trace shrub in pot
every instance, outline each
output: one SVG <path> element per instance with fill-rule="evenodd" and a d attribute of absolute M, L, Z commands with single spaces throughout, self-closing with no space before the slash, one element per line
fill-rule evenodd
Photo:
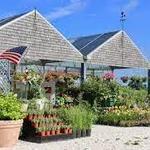
<path fill-rule="evenodd" d="M 22 120 L 24 116 L 21 107 L 22 109 L 22 102 L 17 99 L 17 95 L 12 94 L 14 93 L 10 93 L 6 95 L 1 94 L 0 97 L 0 137 L 4 137 L 2 138 L 0 138 L 0 147 L 13 147 L 16 143 L 18 139 L 23 120 Z"/>
<path fill-rule="evenodd" d="M 44 136 L 42 137 L 46 136 L 46 131 L 45 127 L 42 127 L 41 130 L 41 136 Z"/>
<path fill-rule="evenodd" d="M 46 129 L 45 135 L 46 133 L 46 136 L 49 136 L 50 134 L 50 128 L 48 126 Z"/>
<path fill-rule="evenodd" d="M 57 126 L 56 129 L 55 134 L 58 135 L 60 134 L 60 126 Z"/>
<path fill-rule="evenodd" d="M 39 136 L 43 136 L 41 137 L 46 136 L 45 127 L 40 127 L 36 129 L 37 135 Z"/>
<path fill-rule="evenodd" d="M 73 131 L 71 125 L 69 125 L 68 128 L 68 134 L 72 134 Z"/>
<path fill-rule="evenodd" d="M 54 125 L 51 129 L 51 135 L 55 135 L 56 126 L 55 128 Z"/>
<path fill-rule="evenodd" d="M 62 127 L 62 131 L 64 134 L 68 134 L 68 130 L 67 125 L 63 125 Z"/>
<path fill-rule="evenodd" d="M 35 119 L 32 121 L 32 125 L 34 128 L 38 128 L 39 126 L 39 121 L 41 120 L 37 119 Z"/>

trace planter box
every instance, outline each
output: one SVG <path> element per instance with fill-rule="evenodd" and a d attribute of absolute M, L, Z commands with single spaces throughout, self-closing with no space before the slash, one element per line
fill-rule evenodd
<path fill-rule="evenodd" d="M 16 121 L 0 121 L 0 150 L 2 146 L 3 147 L 13 147 L 17 142 L 19 136 L 21 125 L 22 127 L 22 122 L 23 122 L 22 120 L 18 120 Z"/>
<path fill-rule="evenodd" d="M 72 139 L 73 137 L 73 135 L 71 134 L 60 134 L 58 135 L 43 136 L 39 136 L 25 137 L 20 137 L 21 140 L 32 142 L 37 143 L 43 143 L 52 141 L 65 140 Z"/>

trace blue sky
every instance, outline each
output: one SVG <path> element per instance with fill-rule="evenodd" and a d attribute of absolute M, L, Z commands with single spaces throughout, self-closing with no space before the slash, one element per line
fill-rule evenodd
<path fill-rule="evenodd" d="M 67 37 L 73 37 L 92 34 L 99 33 L 116 30 L 120 29 L 120 13 L 123 9 L 126 12 L 127 18 L 125 25 L 125 29 L 142 51 L 145 56 L 150 60 L 150 4 L 150 0 L 5 0 L 1 1 L 0 10 L 0 18 L 9 16 L 20 13 L 37 8 L 40 13 L 44 16 L 60 31 Z"/>

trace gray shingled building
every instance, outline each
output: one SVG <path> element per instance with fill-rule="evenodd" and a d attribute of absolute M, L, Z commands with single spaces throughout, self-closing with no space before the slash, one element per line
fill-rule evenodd
<path fill-rule="evenodd" d="M 82 56 L 81 54 L 64 36 L 37 11 L 32 11 L 26 13 L 0 20 L 0 52 L 2 52 L 8 49 L 19 46 L 27 46 L 27 50 L 25 52 L 23 57 L 25 60 L 32 61 L 39 61 L 39 60 L 44 62 L 51 61 L 72 61 L 81 62 L 82 60 Z"/>
<path fill-rule="evenodd" d="M 149 68 L 150 66 L 148 60 L 146 60 L 142 54 L 139 49 L 127 34 L 123 31 L 113 31 L 115 32 L 111 32 L 100 34 L 88 36 L 76 38 L 72 40 L 72 44 L 82 53 L 87 63 L 98 64 L 110 66 L 116 68 L 114 67 L 127 68 Z"/>
<path fill-rule="evenodd" d="M 0 20 L 0 53 L 8 49 L 19 46 L 27 46 L 27 50 L 25 52 L 23 56 L 22 63 L 25 60 L 29 62 L 40 62 L 43 66 L 45 63 L 62 62 L 76 62 L 81 63 L 81 72 L 83 80 L 86 76 L 86 64 L 92 64 L 91 69 L 95 65 L 109 66 L 113 69 L 118 68 L 144 68 L 149 69 L 150 65 L 148 61 L 144 57 L 139 49 L 136 45 L 127 34 L 126 32 L 122 31 L 117 31 L 100 34 L 82 37 L 71 39 L 70 42 L 51 24 L 37 11 L 33 11 L 25 13 L 18 15 Z"/>

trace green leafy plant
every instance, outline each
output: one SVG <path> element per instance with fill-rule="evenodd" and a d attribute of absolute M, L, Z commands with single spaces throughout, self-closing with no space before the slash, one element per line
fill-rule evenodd
<path fill-rule="evenodd" d="M 132 77 L 131 77 L 129 81 L 128 86 L 134 89 L 138 90 L 146 88 L 146 81 L 147 81 L 146 77 L 134 76 Z"/>
<path fill-rule="evenodd" d="M 23 119 L 24 115 L 24 114 L 21 109 L 22 105 L 21 101 L 17 99 L 17 95 L 13 94 L 14 93 L 10 93 L 6 95 L 1 94 L 0 97 L 0 120 L 16 120 Z"/>
<path fill-rule="evenodd" d="M 94 114 L 90 108 L 90 107 L 85 106 L 86 105 L 81 105 L 75 106 L 69 109 L 65 108 L 63 108 L 59 109 L 59 116 L 66 124 L 71 125 L 71 126 L 74 130 L 81 129 L 87 129 L 91 128 L 92 124 L 94 120 Z"/>
<path fill-rule="evenodd" d="M 98 107 L 107 107 L 115 104 L 115 102 L 118 96 L 119 90 L 119 85 L 113 80 L 105 80 L 102 78 L 92 78 L 90 77 L 82 86 L 81 88 L 83 93 L 83 100 L 89 101 L 87 102 L 92 106 L 94 106 L 95 103 L 97 106 Z"/>

